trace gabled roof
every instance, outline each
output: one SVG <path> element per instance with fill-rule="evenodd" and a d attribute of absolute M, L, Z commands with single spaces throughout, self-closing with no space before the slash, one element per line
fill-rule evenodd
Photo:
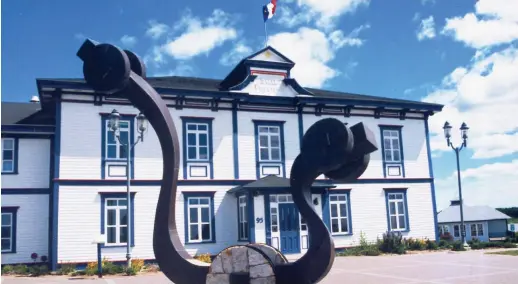
<path fill-rule="evenodd" d="M 228 190 L 229 193 L 233 193 L 239 191 L 250 189 L 290 189 L 290 179 L 276 176 L 277 175 L 268 175 L 258 180 L 251 182 L 247 184 L 238 186 Z M 314 188 L 332 188 L 336 186 L 330 184 L 319 182 L 314 182 L 312 186 Z"/>
<path fill-rule="evenodd" d="M 468 206 L 464 205 L 463 208 L 464 222 L 477 221 L 482 221 L 495 220 L 510 219 L 510 217 L 491 207 L 487 206 Z M 438 223 L 449 223 L 460 222 L 460 205 L 452 205 L 438 213 Z"/>
<path fill-rule="evenodd" d="M 219 86 L 222 80 L 207 78 L 169 76 L 164 77 L 148 77 L 144 79 L 155 88 L 162 88 L 186 90 L 194 90 L 218 92 L 222 91 Z M 440 110 L 443 106 L 439 104 L 430 103 L 417 101 L 375 96 L 334 91 L 330 90 L 324 90 L 312 88 L 304 88 L 308 91 L 312 93 L 314 97 L 318 98 L 341 99 L 345 99 L 363 101 L 367 101 L 383 103 L 404 104 L 410 103 L 411 104 L 436 108 Z M 71 83 L 84 84 L 85 87 L 88 87 L 83 79 L 71 78 L 58 78 L 54 79 L 50 78 L 40 79 L 36 79 L 44 85 L 50 83 Z"/>
<path fill-rule="evenodd" d="M 35 114 L 41 110 L 41 105 L 38 103 L 13 102 L 12 102 L 2 102 L 1 109 L 1 125 L 12 125 L 17 123 L 30 116 Z"/>

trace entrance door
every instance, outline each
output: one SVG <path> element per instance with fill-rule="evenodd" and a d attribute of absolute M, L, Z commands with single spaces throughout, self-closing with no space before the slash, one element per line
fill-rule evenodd
<path fill-rule="evenodd" d="M 281 253 L 287 254 L 300 253 L 300 243 L 299 220 L 299 214 L 295 204 L 293 203 L 280 203 L 279 206 L 279 214 L 281 249 Z"/>

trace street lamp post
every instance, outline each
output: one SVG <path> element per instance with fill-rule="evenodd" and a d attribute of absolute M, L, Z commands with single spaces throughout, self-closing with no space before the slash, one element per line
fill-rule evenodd
<path fill-rule="evenodd" d="M 467 146 L 468 131 L 469 129 L 464 121 L 460 128 L 462 141 L 463 141 L 461 145 L 457 147 L 453 146 L 453 145 L 450 139 L 451 137 L 451 132 L 452 126 L 446 121 L 443 127 L 445 137 L 447 141 L 447 145 L 451 147 L 454 151 L 456 155 L 457 169 L 458 184 L 460 212 L 461 226 L 461 240 L 464 247 L 468 247 L 466 240 L 466 234 L 464 221 L 463 210 L 463 203 L 461 182 L 459 154 L 462 149 Z"/>
<path fill-rule="evenodd" d="M 120 115 L 118 111 L 114 109 L 110 115 L 109 126 L 110 130 L 114 132 L 114 134 L 119 142 L 124 148 L 126 153 L 126 170 L 127 212 L 127 237 L 126 244 L 127 252 L 126 256 L 128 269 L 131 268 L 131 253 L 130 251 L 131 233 L 133 229 L 131 226 L 131 211 L 130 190 L 131 168 L 130 166 L 131 162 L 131 150 L 141 141 L 143 141 L 143 135 L 147 127 L 147 120 L 145 116 L 141 113 L 136 117 L 137 121 L 137 130 L 139 134 L 134 144 L 130 143 L 131 128 L 128 134 L 128 141 L 125 142 L 121 140 L 120 133 Z"/>

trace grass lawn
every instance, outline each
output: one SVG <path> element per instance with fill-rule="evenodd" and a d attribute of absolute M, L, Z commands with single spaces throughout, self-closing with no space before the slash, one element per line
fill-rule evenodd
<path fill-rule="evenodd" d="M 508 251 L 503 251 L 495 252 L 487 253 L 490 254 L 496 254 L 503 255 L 518 256 L 518 250 L 506 250 Z"/>
<path fill-rule="evenodd" d="M 510 224 L 514 223 L 518 223 L 518 218 L 510 218 L 512 219 L 508 220 L 509 225 Z"/>

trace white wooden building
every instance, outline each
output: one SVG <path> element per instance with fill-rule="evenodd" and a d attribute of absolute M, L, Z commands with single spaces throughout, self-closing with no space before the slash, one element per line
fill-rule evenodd
<path fill-rule="evenodd" d="M 371 163 L 359 180 L 348 185 L 321 178 L 314 183 L 313 203 L 334 237 L 336 248 L 358 245 L 361 231 L 372 242 L 388 230 L 400 231 L 407 237 L 436 239 L 438 235 L 427 117 L 441 110 L 443 105 L 305 88 L 289 75 L 294 63 L 270 46 L 240 61 L 224 80 L 177 77 L 156 77 L 147 79 L 165 99 L 176 124 L 181 146 L 176 218 L 180 235 L 192 255 L 204 253 L 216 254 L 228 246 L 238 243 L 259 242 L 271 244 L 286 254 L 303 254 L 307 248 L 307 228 L 289 194 L 289 175 L 292 164 L 299 152 L 302 135 L 312 124 L 323 118 L 334 117 L 350 125 L 362 121 L 374 132 L 380 149 L 371 155 Z M 135 117 L 139 112 L 124 99 L 93 92 L 82 79 L 37 79 L 40 104 L 2 104 L 2 264 L 31 262 L 30 253 L 48 255 L 53 270 L 62 262 L 83 263 L 96 260 L 96 247 L 91 241 L 101 233 L 108 239 L 101 252 L 111 260 L 125 260 L 125 242 L 131 241 L 133 258 L 153 259 L 152 238 L 154 217 L 162 171 L 161 149 L 155 132 L 151 127 L 144 134 L 144 140 L 131 151 L 132 207 L 131 213 L 132 233 L 127 235 L 125 195 L 126 155 L 106 125 L 110 112 L 116 108 L 122 117 L 121 138 L 132 141 L 136 139 Z M 25 117 L 4 121 L 4 108 L 41 106 Z M 4 229 L 10 232 L 4 243 Z"/>

